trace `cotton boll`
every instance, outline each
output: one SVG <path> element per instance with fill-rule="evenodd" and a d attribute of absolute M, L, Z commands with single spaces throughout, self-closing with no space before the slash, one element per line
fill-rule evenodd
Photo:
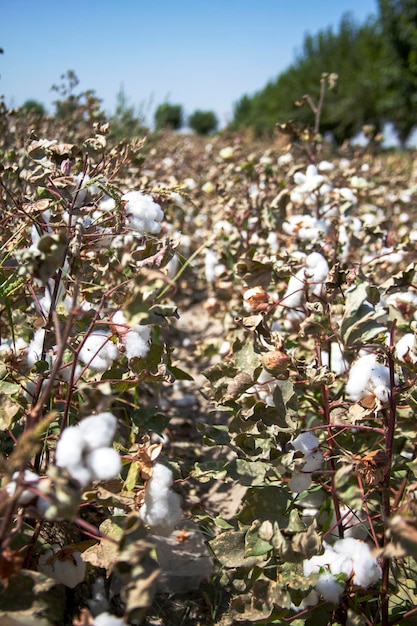
<path fill-rule="evenodd" d="M 365 588 L 378 581 L 382 575 L 382 571 L 376 559 L 372 554 L 369 545 L 361 540 L 350 538 L 345 538 L 336 542 L 333 549 L 340 554 L 348 555 L 352 560 L 352 569 L 354 574 L 352 584 Z"/>
<path fill-rule="evenodd" d="M 57 443 L 55 453 L 55 462 L 58 467 L 62 467 L 75 466 L 81 463 L 82 454 L 84 446 L 84 440 L 82 432 L 78 426 L 71 426 L 64 429 Z"/>
<path fill-rule="evenodd" d="M 382 402 L 386 402 L 389 398 L 390 394 L 390 375 L 388 366 L 377 363 L 375 354 L 366 354 L 358 359 L 352 366 L 349 373 L 349 377 L 346 386 L 346 393 L 352 401 L 357 401 L 368 395 L 373 394 Z"/>
<path fill-rule="evenodd" d="M 143 194 L 138 191 L 134 191 L 126 193 L 121 197 L 126 203 L 125 208 L 128 224 L 135 230 L 143 235 L 148 233 L 153 234 L 158 234 L 161 230 L 160 222 L 164 219 L 164 214 L 159 204 L 156 203 L 150 195 Z"/>
<path fill-rule="evenodd" d="M 303 472 L 313 472 L 321 469 L 323 462 L 323 455 L 320 449 L 312 452 L 305 456 L 305 462 L 303 466 Z"/>
<path fill-rule="evenodd" d="M 51 549 L 40 556 L 38 564 L 39 571 L 49 577 L 54 579 L 58 582 L 63 584 L 70 588 L 74 588 L 78 584 L 84 580 L 86 569 L 86 565 L 82 559 L 80 552 L 74 550 L 62 549 L 55 543 Z"/>
<path fill-rule="evenodd" d="M 135 357 L 140 358 L 144 358 L 148 354 L 149 348 L 149 339 L 151 330 L 149 326 L 136 326 L 131 330 L 129 331 L 123 336 L 122 341 L 126 351 L 127 358 L 130 359 Z"/>
<path fill-rule="evenodd" d="M 140 511 L 140 515 L 145 524 L 149 525 L 154 533 L 159 535 L 166 536 L 172 532 L 181 518 L 182 513 L 179 495 L 173 492 L 170 491 L 159 494 L 158 498 L 145 498 L 145 502 Z"/>
<path fill-rule="evenodd" d="M 86 465 L 92 474 L 93 480 L 108 480 L 117 477 L 121 469 L 121 462 L 120 457 L 115 448 L 105 447 L 103 448 L 98 448 L 91 451 L 86 457 Z"/>
<path fill-rule="evenodd" d="M 109 412 L 103 412 L 96 415 L 89 416 L 83 419 L 78 426 L 83 439 L 83 448 L 88 451 L 100 448 L 111 446 L 117 427 L 117 421 L 114 415 Z"/>
<path fill-rule="evenodd" d="M 37 497 L 35 493 L 28 489 L 24 489 L 19 496 L 17 500 L 18 504 L 24 506 L 28 504 Z M 32 471 L 26 468 L 23 475 L 23 482 L 33 486 L 36 486 L 39 481 L 39 475 Z M 19 472 L 14 472 L 11 480 L 5 487 L 6 492 L 12 498 L 16 490 Z"/>
<path fill-rule="evenodd" d="M 27 351 L 27 362 L 29 367 L 31 367 L 37 362 L 41 359 L 44 344 L 46 329 L 38 329 L 35 334 L 32 340 L 29 344 Z"/>
<path fill-rule="evenodd" d="M 107 612 L 103 612 L 94 618 L 92 626 L 123 626 L 126 622 L 121 618 L 116 617 Z"/>
<path fill-rule="evenodd" d="M 182 514 L 179 495 L 169 489 L 173 481 L 173 476 L 171 470 L 167 467 L 157 462 L 153 468 L 152 476 L 146 485 L 144 503 L 140 510 L 140 516 L 144 523 L 151 527 L 152 531 L 156 534 L 163 535 L 169 535 L 181 518 Z"/>
<path fill-rule="evenodd" d="M 96 331 L 88 335 L 79 352 L 79 359 L 83 364 L 88 366 L 92 371 L 99 372 L 103 372 L 110 368 L 114 361 L 118 356 L 117 346 L 110 340 L 111 334 L 103 331 Z"/>
<path fill-rule="evenodd" d="M 323 572 L 319 577 L 316 586 L 317 591 L 322 595 L 325 601 L 330 602 L 334 604 L 338 604 L 341 596 L 344 590 L 344 585 L 338 582 L 334 576 L 329 572 Z"/>
<path fill-rule="evenodd" d="M 90 469 L 83 463 L 73 464 L 69 463 L 65 468 L 73 479 L 78 482 L 80 486 L 84 488 L 91 483 L 93 479 L 93 475 Z"/>
<path fill-rule="evenodd" d="M 330 356 L 328 351 L 322 350 L 321 355 L 322 360 L 322 364 L 328 367 L 331 371 L 337 375 L 340 375 L 346 372 L 348 368 L 348 363 L 345 358 L 343 351 L 339 343 L 335 342 L 331 342 L 330 347 Z"/>
<path fill-rule="evenodd" d="M 295 450 L 302 452 L 304 454 L 310 453 L 315 450 L 319 447 L 319 442 L 316 436 L 309 432 L 305 432 L 299 434 L 291 443 Z"/>
<path fill-rule="evenodd" d="M 170 468 L 160 463 L 156 463 L 153 467 L 152 472 L 152 476 L 147 485 L 147 491 L 155 493 L 160 489 L 163 490 L 168 489 L 172 486 L 173 482 L 173 476 L 172 472 Z"/>
<path fill-rule="evenodd" d="M 402 361 L 407 363 L 411 363 L 415 364 L 417 361 L 416 342 L 414 333 L 407 333 L 396 343 L 395 348 L 395 353 L 398 359 Z"/>
<path fill-rule="evenodd" d="M 307 490 L 310 486 L 312 481 L 312 477 L 311 473 L 306 472 L 306 473 L 303 472 L 293 471 L 292 475 L 288 483 L 288 488 L 294 493 L 301 493 Z"/>

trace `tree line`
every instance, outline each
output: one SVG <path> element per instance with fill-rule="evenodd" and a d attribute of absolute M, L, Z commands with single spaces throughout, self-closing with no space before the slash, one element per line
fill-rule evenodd
<path fill-rule="evenodd" d="M 357 134 L 365 125 L 372 125 L 375 132 L 380 131 L 387 122 L 391 122 L 401 144 L 406 142 L 416 125 L 417 81 L 417 0 L 378 0 L 379 15 L 361 25 L 357 24 L 349 14 L 345 14 L 336 33 L 330 28 L 305 37 L 302 48 L 292 65 L 258 92 L 252 95 L 243 95 L 234 107 L 233 127 L 237 128 L 252 127 L 258 135 L 271 133 L 278 123 L 284 123 L 292 120 L 300 125 L 312 127 L 320 113 L 320 130 L 323 134 L 330 133 L 338 143 Z"/>

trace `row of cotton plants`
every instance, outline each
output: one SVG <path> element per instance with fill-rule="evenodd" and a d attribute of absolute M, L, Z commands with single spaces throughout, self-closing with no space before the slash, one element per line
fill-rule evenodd
<path fill-rule="evenodd" d="M 112 147 L 107 140 L 107 127 L 97 125 L 91 137 L 78 145 L 27 134 L 25 148 L 2 144 L 5 165 L 2 175 L 1 318 L 2 556 L 1 569 L 5 601 L 0 601 L 0 615 L 23 624 L 31 616 L 48 624 L 136 624 L 159 615 L 154 594 L 183 592 L 184 615 L 198 604 L 193 623 L 337 623 L 392 624 L 415 616 L 414 478 L 415 474 L 414 417 L 417 350 L 415 252 L 417 236 L 416 181 L 410 163 L 361 151 L 324 157 L 307 145 L 254 145 L 241 138 L 168 136 Z M 15 583 L 34 587 L 30 606 L 20 607 L 13 600 Z M 188 311 L 202 323 L 200 334 L 177 324 Z M 76 601 L 62 602 L 62 585 L 74 590 Z M 188 366 L 197 381 L 203 372 L 208 384 L 202 390 L 186 370 Z M 218 492 L 235 506 L 220 506 Z M 188 452 L 186 437 L 191 437 L 195 453 Z M 181 417 L 189 429 L 175 429 Z"/>

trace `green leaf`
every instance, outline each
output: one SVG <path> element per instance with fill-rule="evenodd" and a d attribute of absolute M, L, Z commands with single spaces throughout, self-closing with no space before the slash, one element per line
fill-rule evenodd
<path fill-rule="evenodd" d="M 247 461 L 243 459 L 234 459 L 225 466 L 229 477 L 236 481 L 239 485 L 246 486 L 262 486 L 265 480 L 265 476 L 268 470 L 268 466 L 260 461 Z"/>

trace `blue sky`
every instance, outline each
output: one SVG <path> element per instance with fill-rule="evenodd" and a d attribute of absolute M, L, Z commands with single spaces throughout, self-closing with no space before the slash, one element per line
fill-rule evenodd
<path fill-rule="evenodd" d="M 8 106 L 20 106 L 26 99 L 33 98 L 42 102 L 49 108 L 55 96 L 50 89 L 68 69 L 74 70 L 80 81 L 77 93 L 92 88 L 103 101 L 103 108 L 110 113 L 114 111 L 117 93 L 123 88 L 129 104 L 142 111 L 150 124 L 155 106 L 165 101 L 183 105 L 186 115 L 197 109 L 216 111 L 222 126 L 232 117 L 234 103 L 245 93 L 251 94 L 263 88 L 268 81 L 275 78 L 293 62 L 307 33 L 314 34 L 327 27 L 337 29 L 343 14 L 348 12 L 360 23 L 378 12 L 377 0 L 116 0 L 2 0 L 0 19 L 0 46 L 5 51 L 0 57 L 0 95 L 4 95 Z"/>

